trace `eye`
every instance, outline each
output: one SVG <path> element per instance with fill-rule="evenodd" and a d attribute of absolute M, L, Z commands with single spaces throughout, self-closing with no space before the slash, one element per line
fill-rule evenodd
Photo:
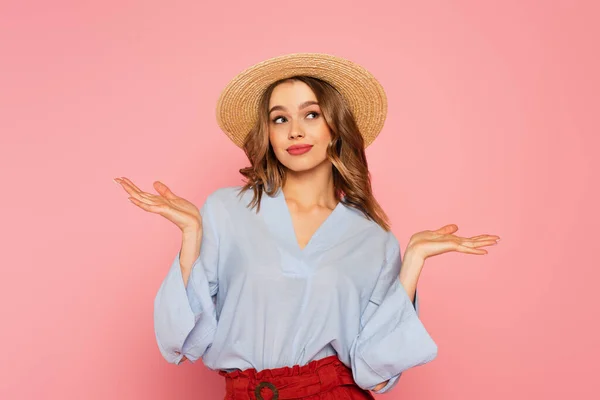
<path fill-rule="evenodd" d="M 285 119 L 285 117 L 281 116 L 276 116 L 276 117 L 272 119 L 272 123 L 273 122 L 277 124 L 278 123 L 277 120 L 282 119 L 286 120 Z"/>
<path fill-rule="evenodd" d="M 309 112 L 307 115 L 307 116 L 312 114 L 316 116 L 313 118 L 311 119 L 313 119 L 317 118 L 320 114 L 318 112 L 312 111 L 313 112 Z"/>

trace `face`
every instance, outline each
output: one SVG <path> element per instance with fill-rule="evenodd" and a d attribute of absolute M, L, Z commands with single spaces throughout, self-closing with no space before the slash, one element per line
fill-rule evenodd
<path fill-rule="evenodd" d="M 278 160 L 287 168 L 296 172 L 307 171 L 327 163 L 330 163 L 326 154 L 327 147 L 331 139 L 331 132 L 322 114 L 315 95 L 308 85 L 300 81 L 286 81 L 275 87 L 269 100 L 269 137 L 271 145 Z"/>

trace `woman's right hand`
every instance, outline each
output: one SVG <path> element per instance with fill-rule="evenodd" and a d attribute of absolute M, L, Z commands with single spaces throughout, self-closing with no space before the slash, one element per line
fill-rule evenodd
<path fill-rule="evenodd" d="M 130 200 L 136 205 L 146 211 L 161 215 L 179 227 L 183 232 L 190 231 L 196 231 L 202 228 L 202 222 L 199 210 L 193 203 L 176 195 L 165 185 L 157 180 L 153 184 L 159 195 L 143 192 L 127 178 L 123 177 L 121 178 L 115 178 L 115 181 L 121 185 L 127 193 L 131 194 Z"/>

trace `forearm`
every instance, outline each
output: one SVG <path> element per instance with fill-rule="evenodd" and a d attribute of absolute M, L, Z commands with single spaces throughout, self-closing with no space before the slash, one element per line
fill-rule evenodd
<path fill-rule="evenodd" d="M 424 263 L 424 261 L 410 251 L 407 251 L 404 256 L 399 276 L 400 281 L 404 288 L 410 300 L 414 303 L 415 299 L 417 283 Z M 377 391 L 383 388 L 388 383 L 388 379 L 372 389 L 373 391 Z"/>
<path fill-rule="evenodd" d="M 372 389 L 370 390 L 374 391 L 377 391 L 381 389 L 387 384 L 389 380 L 387 381 L 385 381 L 379 384 Z"/>
<path fill-rule="evenodd" d="M 408 249 L 403 258 L 402 265 L 400 270 L 399 279 L 411 301 L 414 302 L 417 285 L 424 264 L 424 260 Z"/>
<path fill-rule="evenodd" d="M 202 228 L 195 228 L 184 231 L 182 235 L 182 242 L 179 260 L 184 283 L 185 288 L 190 276 L 193 263 L 199 257 L 202 237 Z"/>

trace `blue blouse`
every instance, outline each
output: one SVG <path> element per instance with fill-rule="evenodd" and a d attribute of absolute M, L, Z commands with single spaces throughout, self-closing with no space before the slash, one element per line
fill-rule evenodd
<path fill-rule="evenodd" d="M 368 219 L 359 211 L 340 202 L 302 250 L 298 244 L 287 204 L 281 189 L 274 197 L 262 194 L 260 213 L 247 207 L 252 197 L 251 189 L 238 197 L 239 187 L 220 188 L 209 195 L 201 209 L 203 232 L 200 256 L 195 260 L 187 285 L 183 281 L 178 252 L 158 291 L 154 303 L 154 320 L 156 340 L 162 356 L 170 363 L 179 364 L 183 356 L 193 362 L 201 358 L 208 369 L 229 371 L 252 368 L 259 370 L 298 365 L 335 354 L 351 370 L 358 386 L 370 390 L 382 382 L 390 380 L 387 385 L 374 393 L 383 393 L 395 386 L 404 370 L 433 361 L 437 354 L 437 346 L 418 317 L 418 292 L 412 304 L 398 277 L 401 266 L 400 246 L 394 235 Z"/>

